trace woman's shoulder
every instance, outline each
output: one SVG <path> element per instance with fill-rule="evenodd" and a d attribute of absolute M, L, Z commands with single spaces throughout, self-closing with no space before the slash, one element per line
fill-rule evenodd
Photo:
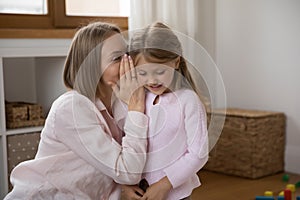
<path fill-rule="evenodd" d="M 56 109 L 67 108 L 71 106 L 87 106 L 92 103 L 88 98 L 83 95 L 79 94 L 78 92 L 74 90 L 69 90 L 71 91 L 68 91 L 59 96 L 53 103 L 52 105 L 52 109 Z"/>
<path fill-rule="evenodd" d="M 64 105 L 65 104 L 71 103 L 70 102 L 72 98 L 72 94 L 74 93 L 73 89 L 72 91 L 68 91 L 62 94 L 53 102 L 52 107 L 59 107 Z"/>

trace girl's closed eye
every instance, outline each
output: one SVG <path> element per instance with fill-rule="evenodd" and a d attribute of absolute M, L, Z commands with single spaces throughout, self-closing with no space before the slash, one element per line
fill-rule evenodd
<path fill-rule="evenodd" d="M 142 70 L 138 70 L 137 74 L 138 72 L 138 75 L 143 76 L 144 76 L 148 73 L 147 72 Z"/>
<path fill-rule="evenodd" d="M 159 70 L 158 71 L 157 69 L 156 74 L 161 75 L 163 75 L 165 72 L 165 70 L 163 69 Z"/>

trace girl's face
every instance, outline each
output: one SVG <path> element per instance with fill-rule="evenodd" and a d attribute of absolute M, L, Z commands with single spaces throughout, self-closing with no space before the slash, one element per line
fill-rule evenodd
<path fill-rule="evenodd" d="M 179 57 L 171 61 L 163 63 L 157 62 L 149 62 L 145 60 L 144 56 L 140 55 L 138 55 L 135 60 L 137 76 L 140 83 L 144 85 L 144 87 L 154 94 L 159 95 L 164 94 L 162 93 L 168 92 L 174 76 L 174 70 L 178 68 L 179 62 Z"/>
<path fill-rule="evenodd" d="M 110 87 L 113 84 L 117 84 L 117 83 L 119 79 L 119 74 L 120 62 L 122 58 L 123 55 L 125 54 L 127 45 L 123 38 L 121 34 L 115 34 L 110 37 L 104 41 L 102 49 L 101 62 L 101 69 L 102 73 L 101 80 L 101 84 L 105 85 Z"/>

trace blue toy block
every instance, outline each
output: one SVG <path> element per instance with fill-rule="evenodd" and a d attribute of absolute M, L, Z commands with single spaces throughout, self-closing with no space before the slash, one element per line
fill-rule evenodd
<path fill-rule="evenodd" d="M 300 196 L 298 196 L 297 195 L 296 200 L 300 200 Z"/>
<path fill-rule="evenodd" d="M 279 196 L 278 195 L 277 200 L 284 200 L 284 196 Z"/>
<path fill-rule="evenodd" d="M 274 197 L 262 196 L 256 196 L 255 200 L 275 200 L 275 198 Z"/>

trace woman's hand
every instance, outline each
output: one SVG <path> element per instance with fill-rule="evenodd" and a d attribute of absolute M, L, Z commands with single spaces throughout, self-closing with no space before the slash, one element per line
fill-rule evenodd
<path fill-rule="evenodd" d="M 122 59 L 120 65 L 120 78 L 119 85 L 115 85 L 112 87 L 114 91 L 118 98 L 125 102 L 128 106 L 128 110 L 135 111 L 144 112 L 145 108 L 145 92 L 143 86 L 139 85 L 133 61 L 130 56 L 128 56 L 125 54 Z"/>
<path fill-rule="evenodd" d="M 165 200 L 169 192 L 172 188 L 172 186 L 168 178 L 166 176 L 159 181 L 151 185 L 150 186 L 147 190 L 146 192 L 141 199 L 142 200 Z"/>
<path fill-rule="evenodd" d="M 129 185 L 123 185 L 122 184 L 121 189 L 122 187 L 121 200 L 139 200 L 144 193 L 142 189 L 141 189 L 136 185 L 131 186 Z"/>

